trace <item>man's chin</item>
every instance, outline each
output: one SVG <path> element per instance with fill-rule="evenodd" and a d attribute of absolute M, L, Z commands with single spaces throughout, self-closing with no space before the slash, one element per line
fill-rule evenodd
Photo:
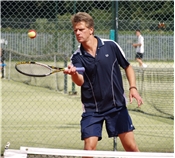
<path fill-rule="evenodd" d="M 79 39 L 76 40 L 80 43 L 83 43 L 83 40 Z"/>

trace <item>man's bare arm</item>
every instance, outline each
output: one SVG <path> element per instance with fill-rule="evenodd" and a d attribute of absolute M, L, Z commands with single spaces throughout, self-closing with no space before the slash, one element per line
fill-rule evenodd
<path fill-rule="evenodd" d="M 143 104 L 142 98 L 140 96 L 137 90 L 136 83 L 135 74 L 133 69 L 131 65 L 129 65 L 125 70 L 126 75 L 129 83 L 130 88 L 129 89 L 129 95 L 130 103 L 132 103 L 132 98 L 135 98 L 137 101 L 138 106 L 142 106 L 140 105 Z"/>

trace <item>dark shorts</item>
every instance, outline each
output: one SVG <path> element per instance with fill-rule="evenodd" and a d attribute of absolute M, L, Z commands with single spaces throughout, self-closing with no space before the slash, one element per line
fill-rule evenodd
<path fill-rule="evenodd" d="M 98 141 L 102 139 L 102 130 L 103 122 L 105 122 L 106 128 L 107 134 L 108 132 L 108 137 L 115 137 L 122 133 L 132 131 L 135 129 L 133 125 L 127 109 L 124 109 L 120 111 L 117 111 L 116 108 L 113 109 L 107 112 L 101 114 L 97 113 L 84 113 L 82 114 L 81 127 L 81 139 L 83 140 L 86 138 L 94 136 L 98 137 Z"/>
<path fill-rule="evenodd" d="M 143 57 L 143 53 L 141 53 L 137 52 L 135 58 L 137 58 L 142 59 Z"/>

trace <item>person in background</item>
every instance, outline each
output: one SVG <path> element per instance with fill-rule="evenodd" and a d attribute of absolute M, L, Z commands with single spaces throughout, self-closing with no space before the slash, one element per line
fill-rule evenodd
<path fill-rule="evenodd" d="M 5 65 L 4 60 L 5 62 L 4 53 L 4 49 L 2 47 L 3 45 L 7 45 L 8 41 L 5 39 L 0 39 L 0 45 L 1 43 L 0 52 L 0 72 L 1 78 L 2 78 L 6 77 L 4 75 L 4 66 L 5 68 L 4 63 Z"/>
<path fill-rule="evenodd" d="M 134 137 L 133 130 L 135 129 L 130 116 L 127 109 L 126 104 L 126 100 L 122 81 L 122 77 L 120 67 L 124 68 L 129 84 L 129 99 L 131 104 L 134 98 L 135 98 L 139 107 L 140 107 L 143 102 L 138 92 L 136 87 L 135 74 L 133 69 L 128 61 L 125 57 L 124 53 L 120 46 L 114 41 L 106 39 L 102 39 L 94 35 L 94 22 L 92 17 L 88 14 L 84 12 L 79 12 L 72 16 L 71 20 L 75 36 L 77 40 L 80 44 L 80 46 L 74 53 L 71 58 L 71 63 L 68 67 L 63 73 L 71 75 L 72 80 L 76 85 L 81 86 L 81 99 L 83 107 L 83 110 L 81 122 L 81 139 L 84 140 L 84 150 L 96 150 L 98 141 L 102 140 L 102 126 L 105 121 L 107 133 L 109 137 L 119 137 L 125 150 L 138 152 L 139 150 L 136 144 Z M 77 72 L 75 67 L 84 67 L 86 72 Z"/>
<path fill-rule="evenodd" d="M 2 79 L 2 48 L 0 48 L 0 75 Z"/>
<path fill-rule="evenodd" d="M 142 60 L 144 51 L 144 39 L 142 35 L 141 34 L 140 30 L 136 30 L 136 34 L 137 38 L 138 38 L 137 43 L 136 43 L 131 44 L 134 45 L 132 46 L 136 48 L 136 54 L 135 58 L 137 62 L 138 62 L 140 67 L 142 67 L 146 68 L 147 66 L 148 65 L 144 64 Z"/>

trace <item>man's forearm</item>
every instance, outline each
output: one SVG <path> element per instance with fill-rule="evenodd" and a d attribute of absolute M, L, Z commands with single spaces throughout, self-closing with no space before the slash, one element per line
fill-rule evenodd
<path fill-rule="evenodd" d="M 131 65 L 129 65 L 125 70 L 126 74 L 129 84 L 130 87 L 136 87 L 136 83 L 135 74 L 133 69 Z"/>
<path fill-rule="evenodd" d="M 71 75 L 72 80 L 76 85 L 81 86 L 82 86 L 82 85 L 84 82 L 83 75 L 82 75 L 77 72 L 75 74 Z"/>

